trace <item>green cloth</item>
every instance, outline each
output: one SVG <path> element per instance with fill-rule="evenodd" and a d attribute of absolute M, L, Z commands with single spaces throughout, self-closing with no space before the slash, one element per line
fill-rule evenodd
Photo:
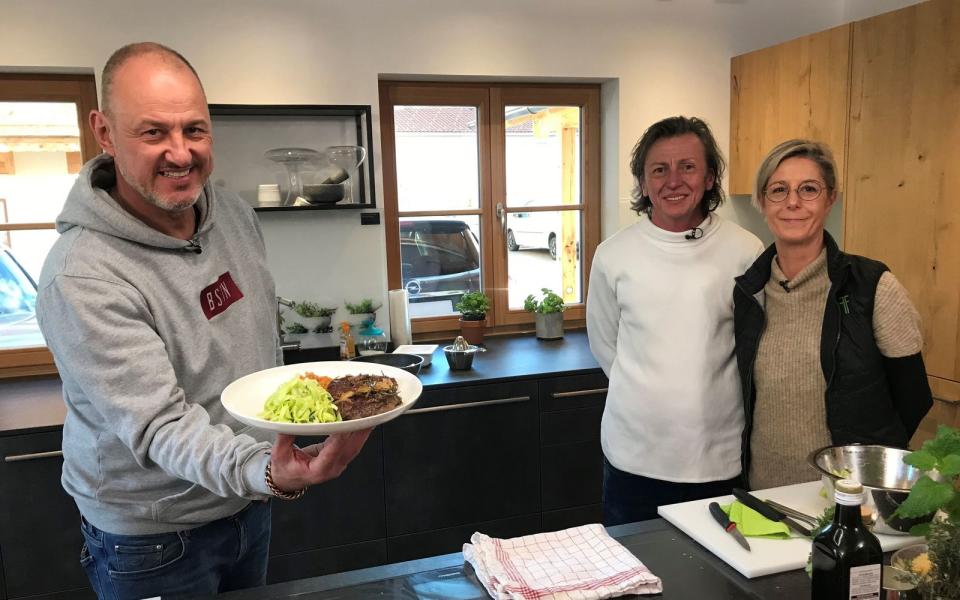
<path fill-rule="evenodd" d="M 731 505 L 721 505 L 722 510 L 726 513 L 731 521 L 736 523 L 739 530 L 745 537 L 758 537 L 770 539 L 787 539 L 791 537 L 789 528 L 786 524 L 768 519 L 752 509 L 735 500 Z"/>

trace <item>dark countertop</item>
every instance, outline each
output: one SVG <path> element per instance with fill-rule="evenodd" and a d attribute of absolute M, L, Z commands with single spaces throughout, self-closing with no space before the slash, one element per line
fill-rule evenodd
<path fill-rule="evenodd" d="M 468 371 L 450 371 L 441 344 L 434 354 L 431 366 L 421 370 L 420 377 L 426 390 L 468 384 L 494 383 L 506 380 L 535 378 L 553 375 L 568 375 L 600 371 L 589 349 L 585 330 L 567 331 L 563 340 L 539 341 L 533 335 L 486 338 L 485 345 L 488 351 L 475 356 L 472 369 Z M 63 403 L 61 382 L 56 376 L 30 379 L 0 380 L 0 436 L 54 430 L 62 426 L 66 411 Z M 335 360 L 328 355 L 318 356 L 303 352 L 288 354 L 288 362 L 302 362 L 306 360 Z"/>
<path fill-rule="evenodd" d="M 442 349 L 445 344 L 440 344 L 433 356 L 431 366 L 421 370 L 419 376 L 426 390 L 466 384 L 492 383 L 507 380 L 533 378 L 555 375 L 570 375 L 600 371 L 599 366 L 590 352 L 585 330 L 566 331 L 562 340 L 542 341 L 531 335 L 512 337 L 488 337 L 483 344 L 488 351 L 475 354 L 471 371 L 451 371 Z"/>
<path fill-rule="evenodd" d="M 662 519 L 612 527 L 608 531 L 663 581 L 663 594 L 655 597 L 672 599 L 749 600 L 805 600 L 810 597 L 810 583 L 806 574 L 799 570 L 753 579 L 746 579 L 687 536 Z M 441 556 L 284 583 L 224 594 L 217 597 L 232 600 L 345 600 L 381 597 L 396 599 L 446 599 L 469 600 L 489 598 L 470 566 L 464 562 L 460 552 Z"/>

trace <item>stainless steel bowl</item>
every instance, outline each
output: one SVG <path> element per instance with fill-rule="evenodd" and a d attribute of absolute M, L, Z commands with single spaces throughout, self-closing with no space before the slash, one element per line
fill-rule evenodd
<path fill-rule="evenodd" d="M 450 370 L 468 370 L 472 368 L 473 359 L 478 350 L 482 350 L 477 346 L 469 345 L 464 349 L 458 349 L 453 345 L 444 346 L 443 351 L 449 366 Z"/>
<path fill-rule="evenodd" d="M 907 497 L 910 490 L 923 473 L 919 470 L 903 462 L 903 458 L 911 451 L 886 446 L 853 444 L 825 447 L 814 451 L 808 457 L 808 463 L 819 472 L 829 498 L 833 498 L 834 482 L 843 478 L 849 478 L 862 483 L 865 492 L 863 505 L 869 509 L 871 516 L 864 515 L 866 524 L 876 533 L 898 535 L 906 535 L 914 525 L 930 521 L 934 514 L 922 518 L 906 519 L 894 516 L 894 512 Z"/>

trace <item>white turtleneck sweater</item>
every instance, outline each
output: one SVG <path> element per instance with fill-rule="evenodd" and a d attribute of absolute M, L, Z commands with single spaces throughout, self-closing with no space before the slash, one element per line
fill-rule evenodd
<path fill-rule="evenodd" d="M 697 239 L 688 239 L 689 232 L 676 233 L 662 230 L 646 218 L 612 236 L 598 247 L 592 266 L 587 301 L 587 328 L 591 350 L 610 381 L 601 430 L 603 453 L 614 467 L 629 473 L 667 481 L 694 483 L 731 479 L 740 473 L 741 436 L 744 422 L 739 379 L 734 352 L 733 299 L 734 278 L 744 272 L 764 249 L 758 237 L 712 213 L 700 226 L 704 234 Z"/>

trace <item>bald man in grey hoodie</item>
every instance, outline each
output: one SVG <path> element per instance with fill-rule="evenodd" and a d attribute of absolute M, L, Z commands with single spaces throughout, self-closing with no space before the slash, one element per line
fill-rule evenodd
<path fill-rule="evenodd" d="M 249 430 L 225 412 L 218 397 L 227 384 L 243 375 L 282 364 L 274 321 L 275 285 L 267 268 L 263 240 L 255 214 L 242 199 L 207 182 L 213 167 L 211 122 L 203 88 L 192 66 L 179 53 L 158 44 L 142 43 L 122 47 L 107 61 L 102 78 L 103 111 L 91 111 L 89 122 L 104 152 L 83 167 L 56 222 L 60 237 L 45 261 L 39 284 L 38 319 L 61 376 L 67 413 L 64 425 L 62 483 L 78 504 L 85 543 L 80 559 L 99 598 L 139 598 L 162 595 L 209 594 L 264 584 L 270 533 L 269 498 L 296 499 L 310 485 L 336 478 L 361 449 L 370 431 L 331 436 L 321 445 L 297 449 L 292 436 L 278 436 L 273 447 L 261 431 Z"/>

